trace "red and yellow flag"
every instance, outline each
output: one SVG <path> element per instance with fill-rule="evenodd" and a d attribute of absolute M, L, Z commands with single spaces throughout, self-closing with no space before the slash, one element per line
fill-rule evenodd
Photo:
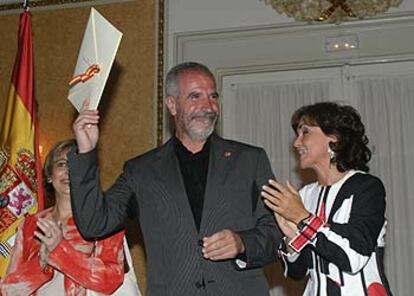
<path fill-rule="evenodd" d="M 0 278 L 4 276 L 7 269 L 11 249 L 13 245 L 16 231 L 19 224 L 25 215 L 34 213 L 43 208 L 43 195 L 41 179 L 41 164 L 39 155 L 37 131 L 36 108 L 34 94 L 34 78 L 30 13 L 26 11 L 21 14 L 19 23 L 18 50 L 13 70 L 9 95 L 6 102 L 4 118 L 0 133 Z"/>

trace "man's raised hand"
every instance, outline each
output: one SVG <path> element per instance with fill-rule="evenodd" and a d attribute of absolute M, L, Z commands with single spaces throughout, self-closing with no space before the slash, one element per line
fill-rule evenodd
<path fill-rule="evenodd" d="M 76 139 L 79 153 L 87 153 L 95 148 L 99 137 L 99 131 L 98 127 L 99 119 L 99 115 L 98 110 L 88 110 L 89 104 L 89 99 L 86 99 L 83 104 L 78 116 L 73 124 L 73 129 Z"/>

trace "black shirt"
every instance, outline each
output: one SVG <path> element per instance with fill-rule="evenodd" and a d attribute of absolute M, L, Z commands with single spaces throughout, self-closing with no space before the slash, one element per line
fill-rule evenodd
<path fill-rule="evenodd" d="M 183 145 L 178 138 L 174 137 L 174 149 L 178 159 L 187 195 L 197 229 L 199 230 L 200 226 L 203 206 L 204 196 L 206 186 L 208 170 L 210 149 L 210 136 L 207 140 L 201 151 L 194 154 Z"/>

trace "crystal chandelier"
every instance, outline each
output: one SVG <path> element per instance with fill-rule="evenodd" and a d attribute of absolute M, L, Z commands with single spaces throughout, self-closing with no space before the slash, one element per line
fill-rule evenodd
<path fill-rule="evenodd" d="M 403 0 L 263 0 L 267 5 L 271 5 L 278 13 L 286 15 L 293 18 L 298 21 L 305 21 L 310 22 L 321 21 L 334 22 L 338 23 L 342 20 L 353 18 L 362 18 L 378 14 L 383 13 L 393 6 L 394 7 L 398 6 Z"/>

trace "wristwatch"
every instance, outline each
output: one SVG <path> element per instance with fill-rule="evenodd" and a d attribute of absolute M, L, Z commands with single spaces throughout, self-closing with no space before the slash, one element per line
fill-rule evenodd
<path fill-rule="evenodd" d="M 301 232 L 302 232 L 305 227 L 308 226 L 308 221 L 307 221 L 312 215 L 312 213 L 309 213 L 309 215 L 301 220 L 297 225 L 298 230 Z"/>

